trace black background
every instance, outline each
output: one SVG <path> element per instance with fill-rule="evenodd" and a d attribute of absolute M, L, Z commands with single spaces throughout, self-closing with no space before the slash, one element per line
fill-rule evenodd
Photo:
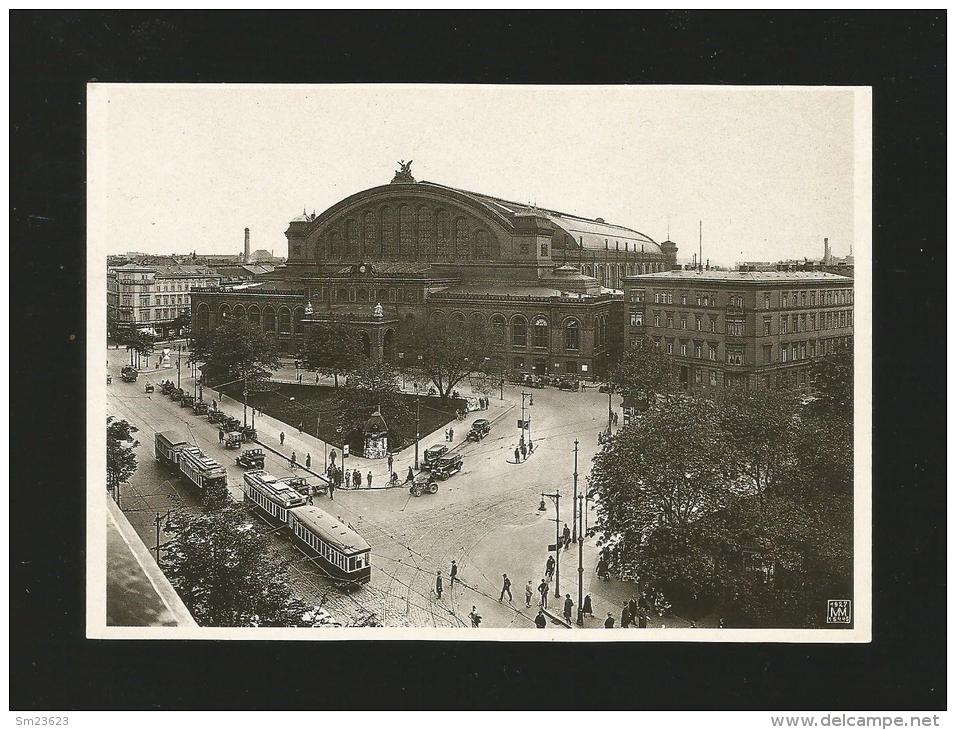
<path fill-rule="evenodd" d="M 337 708 L 854 709 L 941 709 L 945 707 L 945 188 L 945 13 L 695 12 L 646 13 L 269 13 L 11 12 L 11 26 L 11 551 L 10 697 L 12 709 L 333 709 Z M 85 81 L 250 82 L 688 83 L 873 85 L 874 116 L 874 639 L 871 645 L 395 643 L 85 641 L 84 637 L 85 503 L 85 87 Z"/>

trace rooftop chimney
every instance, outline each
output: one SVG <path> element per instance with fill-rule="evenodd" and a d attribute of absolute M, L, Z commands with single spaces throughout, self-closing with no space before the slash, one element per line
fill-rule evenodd
<path fill-rule="evenodd" d="M 244 229 L 244 253 L 243 262 L 247 264 L 250 263 L 250 231 L 248 227 Z"/>

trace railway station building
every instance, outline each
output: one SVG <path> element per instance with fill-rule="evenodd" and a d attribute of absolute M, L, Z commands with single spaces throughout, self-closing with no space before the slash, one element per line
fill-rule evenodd
<path fill-rule="evenodd" d="M 404 324 L 426 322 L 431 326 L 484 328 L 491 342 L 488 357 L 494 370 L 583 377 L 602 374 L 624 343 L 624 283 L 627 276 L 670 271 L 676 263 L 677 246 L 669 241 L 661 243 L 629 227 L 415 179 L 404 165 L 390 183 L 352 194 L 318 215 L 304 213 L 288 223 L 288 259 L 271 273 L 237 286 L 213 286 L 192 291 L 193 332 L 215 328 L 227 317 L 245 317 L 276 339 L 284 352 L 295 353 L 312 327 L 332 320 L 349 322 L 359 332 L 367 355 L 377 360 L 398 360 L 397 333 Z"/>

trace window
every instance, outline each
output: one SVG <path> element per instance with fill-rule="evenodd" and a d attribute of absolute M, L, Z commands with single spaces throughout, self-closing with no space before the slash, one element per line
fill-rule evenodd
<path fill-rule="evenodd" d="M 728 334 L 732 336 L 743 336 L 743 322 L 737 321 L 729 321 L 727 327 L 728 325 Z"/>
<path fill-rule="evenodd" d="M 798 350 L 797 345 L 798 344 L 794 343 L 791 346 L 791 353 L 790 353 L 792 362 L 797 360 Z"/>
<path fill-rule="evenodd" d="M 741 351 L 727 351 L 727 363 L 734 365 L 741 365 L 743 362 L 743 355 Z"/>
<path fill-rule="evenodd" d="M 710 384 L 712 387 L 716 387 L 717 383 L 717 375 L 716 371 L 710 371 Z"/>
<path fill-rule="evenodd" d="M 548 254 L 548 244 L 546 243 L 542 243 L 540 247 L 541 255 L 543 256 L 547 256 Z"/>
<path fill-rule="evenodd" d="M 694 374 L 695 383 L 700 385 L 701 381 L 701 371 L 697 369 L 695 369 Z"/>
<path fill-rule="evenodd" d="M 673 341 L 668 340 L 666 343 L 666 352 L 669 356 L 673 354 Z"/>
<path fill-rule="evenodd" d="M 655 303 L 659 304 L 660 302 L 661 304 L 661 295 L 659 292 L 655 292 Z"/>
<path fill-rule="evenodd" d="M 578 350 L 580 347 L 580 338 L 579 325 L 576 320 L 569 320 L 564 327 L 564 346 L 565 350 Z"/>
<path fill-rule="evenodd" d="M 808 315 L 809 331 L 816 331 L 816 318 L 815 314 Z"/>
<path fill-rule="evenodd" d="M 656 312 L 654 314 L 654 326 L 656 327 L 661 327 L 661 323 L 660 314 Z"/>
<path fill-rule="evenodd" d="M 695 317 L 696 322 L 696 330 L 698 331 L 702 331 L 702 317 L 698 315 L 698 316 Z"/>
<path fill-rule="evenodd" d="M 702 357 L 702 343 L 696 342 L 695 345 L 695 357 L 699 359 L 703 358 Z"/>
<path fill-rule="evenodd" d="M 816 292 L 812 290 L 809 294 L 809 302 L 810 306 L 815 306 L 816 302 Z"/>
<path fill-rule="evenodd" d="M 786 344 L 782 344 L 780 347 L 781 362 L 788 362 L 788 348 Z"/>
<path fill-rule="evenodd" d="M 645 300 L 645 290 L 642 289 L 638 290 L 632 290 L 630 293 L 630 301 L 633 303 L 643 303 Z"/>
<path fill-rule="evenodd" d="M 548 323 L 546 319 L 539 317 L 534 320 L 532 327 L 532 346 L 538 348 L 546 348 L 548 345 Z"/>
<path fill-rule="evenodd" d="M 807 300 L 807 292 L 804 291 L 800 293 L 800 302 L 801 306 L 806 306 Z"/>
<path fill-rule="evenodd" d="M 709 359 L 712 361 L 716 361 L 718 352 L 716 345 L 710 344 L 708 348 L 709 354 Z"/>
<path fill-rule="evenodd" d="M 504 345 L 505 333 L 505 319 L 502 315 L 496 314 L 491 319 L 491 338 L 493 346 L 501 347 Z"/>
<path fill-rule="evenodd" d="M 710 320 L 710 333 L 717 333 L 717 317 L 711 315 Z"/>
<path fill-rule="evenodd" d="M 787 315 L 781 315 L 780 319 L 781 329 L 781 334 L 788 334 L 788 324 L 789 320 Z"/>
<path fill-rule="evenodd" d="M 768 294 L 769 295 L 765 295 L 764 299 L 765 305 L 765 309 L 770 309 L 771 304 L 770 303 L 770 295 Z"/>
<path fill-rule="evenodd" d="M 800 359 L 806 359 L 807 355 L 807 347 L 806 349 L 807 342 L 801 342 L 799 348 Z"/>
<path fill-rule="evenodd" d="M 523 370 L 525 367 L 525 363 L 524 358 L 516 357 L 513 361 L 513 365 L 515 370 Z"/>
<path fill-rule="evenodd" d="M 798 323 L 798 331 L 805 331 L 806 327 L 806 315 L 800 313 Z"/>
<path fill-rule="evenodd" d="M 630 311 L 630 322 L 631 326 L 643 326 L 643 311 Z"/>
<path fill-rule="evenodd" d="M 702 296 L 698 293 L 696 296 L 696 303 L 698 307 L 703 305 L 702 304 Z"/>
<path fill-rule="evenodd" d="M 763 363 L 767 364 L 771 362 L 772 356 L 772 345 L 762 345 Z"/>
<path fill-rule="evenodd" d="M 783 292 L 780 294 L 781 306 L 782 308 L 786 308 L 788 305 L 788 296 L 787 292 Z"/>
<path fill-rule="evenodd" d="M 814 358 L 816 355 L 816 342 L 812 340 L 809 344 L 809 354 L 810 358 Z"/>
<path fill-rule="evenodd" d="M 667 315 L 667 325 L 666 323 L 667 328 L 672 329 L 673 329 L 673 315 L 669 313 Z"/>
<path fill-rule="evenodd" d="M 684 330 L 688 329 L 687 328 L 687 315 L 685 314 L 681 314 L 680 317 L 680 328 Z"/>
<path fill-rule="evenodd" d="M 680 348 L 680 352 L 681 356 L 685 356 L 686 357 L 688 353 L 688 347 L 686 341 L 681 341 Z"/>
<path fill-rule="evenodd" d="M 684 292 L 681 296 L 681 304 L 686 306 L 687 302 L 687 296 Z"/>
<path fill-rule="evenodd" d="M 763 321 L 763 333 L 765 336 L 771 334 L 771 317 L 765 317 Z"/>
<path fill-rule="evenodd" d="M 527 344 L 527 320 L 520 316 L 515 316 L 512 321 L 512 346 L 525 347 Z"/>

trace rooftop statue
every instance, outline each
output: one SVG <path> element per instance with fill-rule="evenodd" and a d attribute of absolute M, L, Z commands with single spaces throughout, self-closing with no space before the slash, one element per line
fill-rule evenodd
<path fill-rule="evenodd" d="M 412 183 L 417 182 L 411 173 L 411 167 L 413 160 L 405 161 L 401 159 L 398 163 L 400 169 L 395 171 L 392 183 Z"/>

